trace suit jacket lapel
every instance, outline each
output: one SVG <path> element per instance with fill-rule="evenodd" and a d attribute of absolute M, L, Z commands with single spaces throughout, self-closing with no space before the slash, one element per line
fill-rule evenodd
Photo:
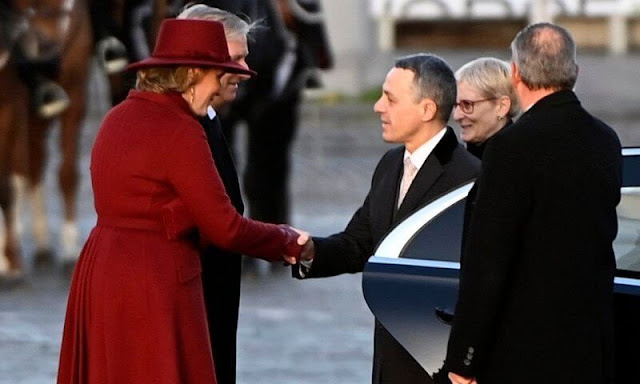
<path fill-rule="evenodd" d="M 426 160 L 413 181 L 403 201 L 398 210 L 396 218 L 403 218 L 416 209 L 423 200 L 423 196 L 427 194 L 433 185 L 443 172 L 443 168 L 436 156 L 432 153 Z"/>
<path fill-rule="evenodd" d="M 381 178 L 376 187 L 376 194 L 372 197 L 376 200 L 371 202 L 372 206 L 379 210 L 379 216 L 380 222 L 383 226 L 385 231 L 389 229 L 394 221 L 397 210 L 397 201 L 403 165 L 404 147 L 398 147 L 390 154 L 387 162 L 386 169 L 383 170 Z"/>
<path fill-rule="evenodd" d="M 440 177 L 444 171 L 444 164 L 448 162 L 451 154 L 458 144 L 455 134 L 451 128 L 447 126 L 445 134 L 425 161 L 412 183 L 395 217 L 395 221 L 403 219 L 430 199 L 425 198 L 430 192 L 433 186 Z M 436 197 L 432 195 L 430 198 Z"/>

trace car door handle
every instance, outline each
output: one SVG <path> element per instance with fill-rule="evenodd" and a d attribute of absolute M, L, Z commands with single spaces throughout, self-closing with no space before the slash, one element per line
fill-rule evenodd
<path fill-rule="evenodd" d="M 454 319 L 455 317 L 453 313 L 445 309 L 437 308 L 435 310 L 435 314 L 438 319 L 445 324 L 449 325 L 453 325 Z"/>

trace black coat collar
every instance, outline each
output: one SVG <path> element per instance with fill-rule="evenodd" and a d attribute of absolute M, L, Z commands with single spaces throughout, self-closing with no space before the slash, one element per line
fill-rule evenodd
<path fill-rule="evenodd" d="M 564 104 L 576 103 L 579 104 L 580 102 L 574 92 L 570 90 L 561 90 L 548 95 L 541 99 L 537 102 L 527 111 L 523 114 L 521 118 L 527 115 L 535 114 L 540 113 L 546 113 L 547 108 Z"/>

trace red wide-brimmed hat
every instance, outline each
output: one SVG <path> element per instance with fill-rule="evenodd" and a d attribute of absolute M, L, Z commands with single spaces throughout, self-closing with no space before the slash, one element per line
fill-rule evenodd
<path fill-rule="evenodd" d="M 224 29 L 222 23 L 210 20 L 166 19 L 161 24 L 153 52 L 150 57 L 128 65 L 126 70 L 135 70 L 153 67 L 184 66 L 221 68 L 228 72 L 253 75 L 257 73 L 231 60 L 228 50 Z"/>

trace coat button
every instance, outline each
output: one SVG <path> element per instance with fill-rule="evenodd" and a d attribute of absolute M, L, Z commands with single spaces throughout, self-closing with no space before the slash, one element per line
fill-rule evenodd
<path fill-rule="evenodd" d="M 469 347 L 468 350 L 469 353 L 474 353 L 474 351 L 475 351 L 473 347 Z"/>
<path fill-rule="evenodd" d="M 466 356 L 468 360 L 471 360 L 473 358 L 473 354 L 472 353 L 468 353 Z"/>
<path fill-rule="evenodd" d="M 463 361 L 463 362 L 465 366 L 469 366 L 471 364 L 470 360 L 466 359 Z"/>

